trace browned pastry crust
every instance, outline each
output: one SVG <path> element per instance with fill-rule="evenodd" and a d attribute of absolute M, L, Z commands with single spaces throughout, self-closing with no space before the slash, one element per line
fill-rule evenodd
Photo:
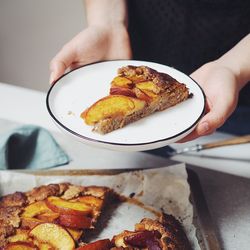
<path fill-rule="evenodd" d="M 22 220 L 21 215 L 25 208 L 29 205 L 38 201 L 45 201 L 48 197 L 53 196 L 59 197 L 65 200 L 69 200 L 75 198 L 88 195 L 93 196 L 99 198 L 103 200 L 103 205 L 100 210 L 94 213 L 94 217 L 92 221 L 94 226 L 98 218 L 104 205 L 113 194 L 112 190 L 106 187 L 92 186 L 78 186 L 67 183 L 62 183 L 56 184 L 45 185 L 38 187 L 34 188 L 30 191 L 26 192 L 19 192 L 1 197 L 0 198 L 0 250 L 8 243 L 8 237 L 15 235 L 17 229 L 21 226 Z"/>
<path fill-rule="evenodd" d="M 143 108 L 138 109 L 131 113 L 125 115 L 121 112 L 104 117 L 96 122 L 95 122 L 93 130 L 101 134 L 105 134 L 117 129 L 121 128 L 128 124 L 134 122 L 155 112 L 164 110 L 188 99 L 191 95 L 185 84 L 179 82 L 168 74 L 158 72 L 155 70 L 146 66 L 129 66 L 118 69 L 118 78 L 127 80 L 129 83 L 122 85 L 116 85 L 116 81 L 117 77 L 112 80 L 110 91 L 110 96 L 105 97 L 108 98 L 113 95 L 120 95 L 127 96 L 127 98 L 131 98 L 131 97 L 142 100 L 146 102 Z M 93 104 L 90 108 L 83 112 L 81 116 L 86 121 L 86 113 L 96 104 Z M 147 86 L 141 86 L 145 83 Z"/>
<path fill-rule="evenodd" d="M 159 220 L 155 220 L 147 218 L 143 219 L 141 222 L 136 224 L 134 232 L 129 231 L 125 231 L 118 235 L 114 237 L 112 241 L 116 245 L 116 249 L 152 249 L 150 248 L 158 250 L 191 250 L 191 247 L 186 235 L 179 221 L 172 216 L 163 213 Z"/>
<path fill-rule="evenodd" d="M 118 70 L 119 75 L 124 76 L 129 79 L 131 79 L 135 84 L 140 83 L 147 81 L 152 82 L 156 86 L 153 90 L 153 93 L 157 95 L 152 101 L 149 101 L 147 109 L 151 113 L 156 111 L 160 111 L 175 105 L 185 100 L 190 96 L 189 91 L 185 84 L 179 82 L 168 74 L 158 72 L 155 70 L 146 66 L 129 66 L 123 67 Z"/>
<path fill-rule="evenodd" d="M 33 244 L 32 237 L 28 243 L 20 242 L 20 238 L 15 238 L 16 236 L 20 236 L 20 232 L 27 230 L 23 214 L 27 212 L 27 208 L 37 204 L 41 207 L 41 203 L 52 197 L 58 197 L 65 201 L 75 202 L 85 196 L 97 198 L 102 201 L 100 206 L 96 211 L 94 208 L 92 215 L 92 226 L 86 230 L 95 228 L 97 220 L 105 207 L 106 204 L 110 204 L 113 200 L 120 197 L 110 188 L 97 186 L 79 186 L 68 183 L 61 183 L 59 184 L 55 184 L 45 185 L 34 188 L 30 191 L 26 192 L 17 192 L 13 194 L 7 195 L 0 198 L 0 249 L 9 249 L 8 247 L 15 242 L 19 244 Z M 162 214 L 160 218 L 155 220 L 147 218 L 145 218 L 139 223 L 135 224 L 135 231 L 125 231 L 113 237 L 112 241 L 102 248 L 106 250 L 110 249 L 113 250 L 178 250 L 190 250 L 191 248 L 185 233 L 179 221 L 170 215 Z M 93 247 L 87 248 L 88 244 L 82 242 L 80 238 L 74 238 L 72 234 L 72 237 L 80 248 L 77 250 L 87 250 L 92 249 L 99 250 L 98 243 Z M 37 226 L 36 221 L 31 224 L 28 223 L 28 231 L 31 230 Z M 40 249 L 40 244 L 37 248 L 34 244 L 34 249 Z M 85 229 L 81 229 L 80 234 L 84 232 Z M 79 246 L 87 246 L 83 249 Z M 66 226 L 66 230 L 71 229 Z M 123 201 L 122 197 L 118 200 Z M 57 221 L 52 223 L 58 223 Z"/>
<path fill-rule="evenodd" d="M 0 248 L 4 246 L 6 242 L 7 237 L 15 233 L 15 228 L 19 227 L 20 221 L 21 221 L 19 216 L 22 211 L 22 208 L 26 205 L 27 199 L 26 195 L 25 194 L 20 192 L 16 192 L 16 193 L 2 197 L 0 199 Z"/>
<path fill-rule="evenodd" d="M 141 82 L 148 81 L 153 81 L 153 83 L 159 87 L 158 92 L 157 90 L 158 93 L 169 92 L 173 91 L 175 87 L 175 84 L 178 84 L 177 80 L 165 73 L 161 73 L 149 67 L 145 66 L 135 66 L 129 65 L 118 69 L 118 75 L 123 76 L 129 79 L 133 79 L 134 84 Z"/>

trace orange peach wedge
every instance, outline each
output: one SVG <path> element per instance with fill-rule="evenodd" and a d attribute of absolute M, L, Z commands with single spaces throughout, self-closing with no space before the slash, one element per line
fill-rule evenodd
<path fill-rule="evenodd" d="M 96 208 L 101 208 L 103 204 L 103 200 L 99 198 L 93 196 L 87 195 L 86 196 L 82 196 L 77 199 L 78 201 L 86 204 Z"/>
<path fill-rule="evenodd" d="M 42 223 L 44 224 L 40 224 L 32 229 L 29 233 L 30 236 L 35 239 L 39 242 L 44 243 L 46 243 L 52 246 L 57 249 L 64 250 L 72 250 L 75 248 L 75 244 L 73 239 L 66 229 L 56 224 L 50 223 Z"/>
<path fill-rule="evenodd" d="M 92 207 L 88 205 L 81 202 L 72 202 L 64 200 L 58 197 L 50 196 L 46 201 L 47 206 L 53 211 L 57 213 L 63 214 L 80 215 L 88 215 L 92 214 Z"/>
<path fill-rule="evenodd" d="M 21 213 L 21 217 L 30 217 L 28 218 L 34 217 L 40 214 L 51 211 L 47 206 L 45 202 L 43 201 L 40 201 L 32 203 L 26 207 L 25 208 L 22 214 Z"/>
<path fill-rule="evenodd" d="M 54 222 L 60 215 L 59 213 L 55 213 L 55 212 L 50 211 L 48 212 L 47 212 L 37 215 L 36 218 L 45 222 Z"/>
<path fill-rule="evenodd" d="M 136 84 L 136 87 L 142 90 L 145 90 L 150 91 L 156 94 L 158 94 L 160 91 L 160 89 L 156 84 L 151 81 L 143 81 L 145 82 L 140 82 Z"/>
<path fill-rule="evenodd" d="M 78 241 L 82 235 L 83 233 L 81 230 L 69 228 L 66 228 L 66 229 L 70 234 L 75 241 Z"/>
<path fill-rule="evenodd" d="M 133 90 L 134 89 L 123 88 L 125 87 L 112 86 L 110 89 L 110 95 L 120 95 L 134 97 L 135 99 L 136 95 Z"/>
<path fill-rule="evenodd" d="M 114 78 L 111 83 L 111 86 L 115 86 L 127 88 L 132 88 L 134 84 L 133 85 L 132 81 L 125 77 L 118 76 Z"/>
<path fill-rule="evenodd" d="M 91 227 L 92 223 L 92 219 L 88 217 L 81 215 L 63 214 L 62 213 L 58 219 L 58 223 L 63 226 L 75 229 L 86 229 Z"/>
<path fill-rule="evenodd" d="M 81 114 L 81 116 L 85 121 L 85 123 L 89 125 L 93 125 L 97 123 L 101 120 L 112 117 L 121 116 L 125 116 L 143 108 L 146 104 L 146 102 L 145 101 L 130 97 L 121 95 L 109 95 L 99 100 Z"/>
<path fill-rule="evenodd" d="M 40 224 L 44 222 L 45 221 L 39 220 L 41 219 L 25 217 L 21 219 L 21 229 L 31 229 Z"/>

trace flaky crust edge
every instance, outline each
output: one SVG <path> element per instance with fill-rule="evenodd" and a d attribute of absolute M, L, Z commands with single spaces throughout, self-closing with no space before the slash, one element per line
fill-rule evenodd
<path fill-rule="evenodd" d="M 8 237 L 15 234 L 16 229 L 20 227 L 21 221 L 20 215 L 23 211 L 25 207 L 34 202 L 44 200 L 50 196 L 55 196 L 60 197 L 66 200 L 76 198 L 82 195 L 91 195 L 103 199 L 105 204 L 108 199 L 113 194 L 113 190 L 107 187 L 99 186 L 81 186 L 75 185 L 68 183 L 61 183 L 55 184 L 44 185 L 36 187 L 29 191 L 25 192 L 17 192 L 0 197 L 0 250 L 6 245 Z"/>

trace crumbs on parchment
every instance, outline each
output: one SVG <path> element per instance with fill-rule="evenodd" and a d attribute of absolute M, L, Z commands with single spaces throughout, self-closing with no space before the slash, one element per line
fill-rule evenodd
<path fill-rule="evenodd" d="M 71 115 L 75 116 L 75 113 L 72 111 L 68 111 L 69 112 L 66 114 Z"/>

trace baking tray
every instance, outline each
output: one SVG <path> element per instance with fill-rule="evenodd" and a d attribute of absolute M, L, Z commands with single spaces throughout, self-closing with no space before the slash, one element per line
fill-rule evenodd
<path fill-rule="evenodd" d="M 190 194 L 190 200 L 193 206 L 194 211 L 193 222 L 196 227 L 197 231 L 197 236 L 199 243 L 200 246 L 202 250 L 221 250 L 221 248 L 218 240 L 215 233 L 214 227 L 211 216 L 208 209 L 207 203 L 205 199 L 199 179 L 196 173 L 192 170 L 188 168 L 187 167 L 188 179 L 191 191 Z"/>
<path fill-rule="evenodd" d="M 197 175 L 194 171 L 187 167 L 188 180 L 190 187 L 190 200 L 193 206 L 194 211 L 193 222 L 196 228 L 196 232 L 199 243 L 202 250 L 221 250 L 220 245 L 215 233 L 213 224 L 203 192 L 200 183 L 199 179 Z M 50 171 L 38 170 L 32 171 L 28 170 L 18 171 L 19 172 L 32 174 L 38 176 L 61 176 L 68 175 L 66 176 L 93 175 L 114 175 L 122 173 L 135 171 L 144 169 L 92 169 L 84 169 L 80 170 L 78 169 L 76 170 L 48 170 Z"/>

